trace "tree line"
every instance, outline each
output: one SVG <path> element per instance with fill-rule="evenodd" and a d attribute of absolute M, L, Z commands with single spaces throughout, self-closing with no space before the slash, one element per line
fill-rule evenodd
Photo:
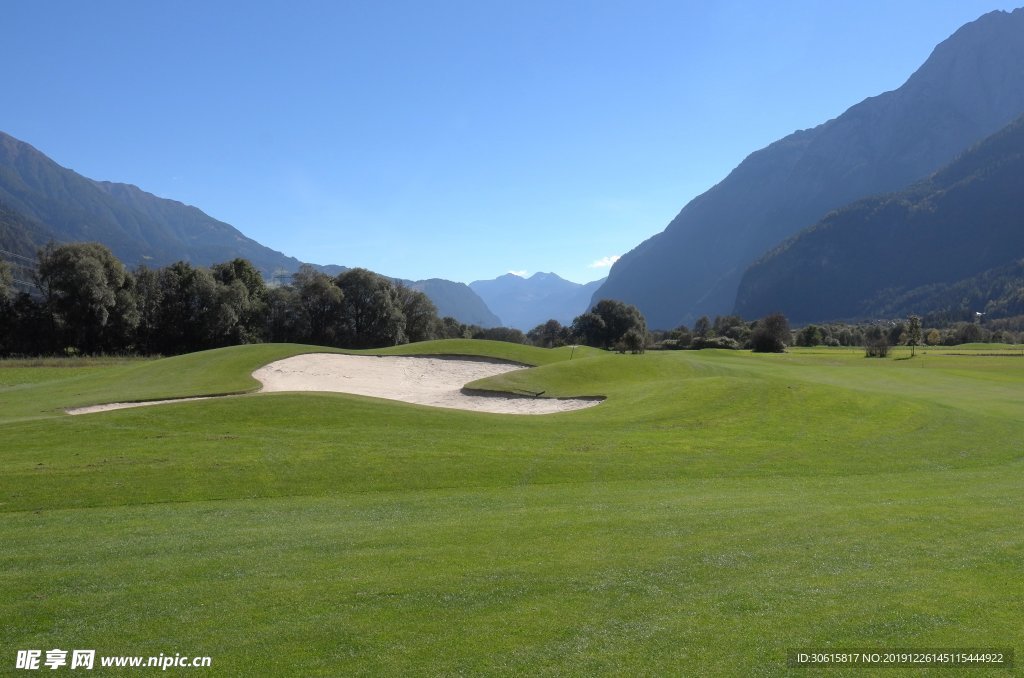
<path fill-rule="evenodd" d="M 698 319 L 692 328 L 684 325 L 670 331 L 651 332 L 651 346 L 658 349 L 744 348 L 756 351 L 781 351 L 786 346 L 812 347 L 817 346 L 835 346 L 864 347 L 869 356 L 885 356 L 890 346 L 948 346 L 969 343 L 1024 343 L 1024 325 L 1021 318 L 1007 318 L 981 322 L 982 316 L 976 316 L 974 322 L 959 321 L 940 326 L 925 325 L 925 320 L 913 314 L 907 318 L 858 323 L 834 323 L 808 324 L 797 329 L 790 329 L 787 319 L 781 314 L 773 314 L 756 321 L 746 321 L 738 315 L 717 316 L 713 321 L 706 316 Z"/>
<path fill-rule="evenodd" d="M 440 317 L 428 295 L 368 270 L 356 267 L 333 277 L 304 264 L 287 285 L 269 286 L 252 263 L 242 258 L 204 268 L 182 261 L 161 268 L 139 267 L 131 271 L 104 246 L 96 243 L 50 244 L 40 250 L 34 278 L 35 292 L 17 291 L 11 267 L 0 260 L 0 355 L 114 354 L 171 355 L 246 343 L 289 342 L 360 349 L 445 338 L 487 339 L 551 347 L 575 343 L 642 353 L 649 339 L 643 317 L 635 307 L 615 301 L 601 301 L 566 328 L 553 320 L 529 334 L 507 327 L 486 328 L 464 324 L 451 317 Z"/>
<path fill-rule="evenodd" d="M 34 280 L 36 293 L 18 292 L 11 266 L 0 260 L 0 355 L 109 354 L 170 355 L 245 343 L 288 342 L 361 349 L 444 338 L 492 339 L 549 348 L 574 344 L 635 353 L 656 349 L 745 348 L 763 352 L 782 351 L 787 346 L 863 346 L 876 355 L 890 345 L 947 345 L 981 341 L 1014 342 L 1024 340 L 1019 325 L 1006 320 L 979 323 L 958 322 L 945 327 L 922 327 L 916 320 L 855 324 L 812 324 L 792 331 L 785 317 L 777 313 L 752 322 L 735 315 L 699 318 L 692 327 L 682 326 L 670 331 L 649 331 L 638 308 L 615 300 L 601 300 L 567 326 L 552 319 L 525 333 L 508 327 L 484 328 L 441 316 L 427 295 L 368 270 L 356 267 L 333 277 L 304 264 L 287 285 L 269 286 L 251 262 L 241 258 L 204 268 L 181 261 L 162 268 L 140 267 L 130 272 L 106 247 L 95 243 L 50 244 L 39 251 Z"/>
<path fill-rule="evenodd" d="M 105 246 L 93 242 L 45 246 L 38 254 L 34 293 L 16 291 L 10 266 L 0 261 L 0 355 L 28 355 L 124 353 L 170 355 L 239 344 L 262 342 L 292 342 L 356 348 L 368 348 L 439 338 L 471 336 L 482 329 L 465 325 L 452 318 L 440 318 L 432 301 L 424 294 L 365 269 L 350 269 L 333 278 L 308 265 L 299 269 L 288 285 L 268 286 L 254 265 L 242 258 L 204 268 L 182 261 L 160 268 L 140 267 L 131 272 Z"/>

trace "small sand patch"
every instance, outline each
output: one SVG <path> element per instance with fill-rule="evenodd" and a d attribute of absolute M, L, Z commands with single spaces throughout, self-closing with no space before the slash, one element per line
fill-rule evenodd
<path fill-rule="evenodd" d="M 508 414 L 549 414 L 586 408 L 598 404 L 603 398 L 548 398 L 523 395 L 474 392 L 464 388 L 465 384 L 480 379 L 526 368 L 522 365 L 494 360 L 450 357 L 412 357 L 329 354 L 303 354 L 271 363 L 253 372 L 253 377 L 262 383 L 261 392 L 334 392 L 382 398 L 429 406 Z M 106 404 L 70 409 L 66 412 L 73 415 L 169 403 L 208 399 L 212 397 L 195 397 L 182 399 Z"/>
<path fill-rule="evenodd" d="M 228 396 L 202 396 L 198 397 L 189 397 L 172 399 L 130 402 L 120 402 L 66 409 L 66 413 L 70 415 L 76 415 L 107 411 L 173 403 L 203 400 Z"/>

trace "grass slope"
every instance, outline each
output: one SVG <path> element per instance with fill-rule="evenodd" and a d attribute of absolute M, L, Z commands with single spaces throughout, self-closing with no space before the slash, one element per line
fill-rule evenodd
<path fill-rule="evenodd" d="M 852 350 L 810 350 L 775 356 L 715 351 L 619 355 L 584 349 L 543 350 L 493 342 L 449 341 L 398 347 L 385 353 L 485 355 L 540 366 L 475 383 L 483 388 L 543 390 L 552 395 L 607 395 L 597 408 L 551 416 L 521 417 L 444 410 L 336 394 L 274 394 L 66 417 L 61 408 L 80 404 L 252 390 L 251 370 L 271 360 L 320 348 L 286 345 L 244 346 L 162 360 L 74 366 L 0 366 L 0 544 L 0 649 L 12 662 L 16 649 L 95 648 L 101 654 L 210 654 L 215 675 L 546 674 L 783 674 L 788 647 L 1021 647 L 1024 594 L 1023 359 L 1012 356 L 981 356 L 958 347 L 905 360 L 865 360 Z"/>

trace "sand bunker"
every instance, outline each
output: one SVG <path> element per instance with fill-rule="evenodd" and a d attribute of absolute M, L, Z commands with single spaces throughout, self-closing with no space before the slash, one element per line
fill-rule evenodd
<path fill-rule="evenodd" d="M 483 378 L 526 368 L 517 364 L 488 360 L 476 360 L 468 358 L 371 356 L 332 354 L 305 354 L 277 361 L 255 371 L 252 375 L 263 384 L 263 392 L 298 391 L 320 391 L 348 393 L 432 406 L 498 413 L 525 414 L 545 414 L 580 409 L 598 404 L 598 399 L 561 399 L 507 395 L 487 395 L 463 391 L 465 384 Z"/>
<path fill-rule="evenodd" d="M 431 406 L 507 414 L 547 414 L 580 409 L 598 404 L 602 398 L 557 399 L 513 394 L 488 394 L 464 389 L 465 384 L 483 378 L 525 368 L 519 364 L 484 359 L 441 357 L 406 357 L 329 354 L 304 354 L 274 362 L 253 372 L 253 377 L 262 383 L 261 392 L 336 392 L 375 397 Z M 205 398 L 105 404 L 68 410 L 68 414 L 80 414 Z"/>

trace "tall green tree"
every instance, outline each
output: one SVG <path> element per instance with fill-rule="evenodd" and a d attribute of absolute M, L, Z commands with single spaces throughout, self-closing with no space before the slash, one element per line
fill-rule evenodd
<path fill-rule="evenodd" d="M 919 317 L 915 315 L 911 315 L 909 318 L 906 332 L 907 340 L 912 349 L 912 358 L 915 355 L 916 347 L 921 341 L 922 331 L 921 322 Z"/>
<path fill-rule="evenodd" d="M 193 266 L 186 262 L 177 262 L 160 270 L 160 296 L 158 344 L 162 354 L 174 354 L 232 345 L 240 342 L 240 328 L 241 316 L 239 312 L 245 288 L 239 281 L 228 287 L 218 282 L 209 269 Z"/>
<path fill-rule="evenodd" d="M 637 328 L 630 328 L 623 336 L 620 342 L 623 352 L 627 350 L 634 354 L 645 353 L 646 338 Z"/>
<path fill-rule="evenodd" d="M 568 344 L 570 339 L 568 328 L 563 327 L 556 319 L 549 319 L 549 320 L 535 327 L 527 333 L 527 337 L 533 345 L 545 348 L 552 348 Z"/>
<path fill-rule="evenodd" d="M 214 264 L 211 268 L 211 273 L 215 279 L 223 284 L 228 285 L 237 280 L 245 286 L 248 293 L 253 299 L 263 300 L 267 292 L 266 284 L 260 271 L 249 261 L 243 258 L 236 258 L 229 262 Z"/>
<path fill-rule="evenodd" d="M 822 343 L 823 337 L 820 328 L 810 323 L 797 333 L 797 344 L 800 346 L 810 347 L 817 346 Z"/>
<path fill-rule="evenodd" d="M 163 291 L 160 271 L 141 266 L 133 272 L 134 283 L 139 320 L 136 330 L 136 350 L 143 354 L 150 354 L 159 353 L 163 347 L 161 336 L 162 329 L 161 318 L 161 310 L 163 306 Z"/>
<path fill-rule="evenodd" d="M 27 293 L 19 293 L 7 307 L 9 314 L 3 314 L 7 317 L 8 336 L 2 352 L 8 354 L 39 355 L 53 353 L 66 347 L 66 345 L 61 345 L 54 333 L 52 318 L 44 302 L 36 300 Z"/>
<path fill-rule="evenodd" d="M 270 342 L 302 342 L 307 340 L 308 328 L 301 307 L 298 291 L 295 287 L 289 285 L 268 289 L 266 300 L 265 328 L 264 335 Z"/>
<path fill-rule="evenodd" d="M 702 316 L 694 323 L 693 334 L 695 337 L 706 338 L 709 336 L 712 328 L 711 322 L 707 316 Z"/>
<path fill-rule="evenodd" d="M 450 316 L 446 316 L 441 319 L 439 327 L 439 338 L 470 338 L 472 333 L 466 325 L 460 322 L 455 318 Z"/>
<path fill-rule="evenodd" d="M 716 316 L 712 328 L 712 330 L 715 336 L 730 338 L 740 343 L 744 342 L 748 339 L 750 331 L 747 325 L 741 317 L 737 315 L 727 315 L 725 316 Z"/>
<path fill-rule="evenodd" d="M 647 335 L 646 323 L 642 314 L 636 307 L 620 301 L 604 299 L 599 301 L 590 311 L 576 318 L 573 324 L 573 333 L 580 338 L 582 342 L 588 345 L 609 349 L 621 341 L 628 331 L 635 329 L 643 338 Z"/>
<path fill-rule="evenodd" d="M 159 354 L 174 355 L 199 350 L 205 348 L 203 327 L 215 301 L 215 282 L 208 273 L 194 267 L 187 262 L 180 261 L 159 270 L 159 290 L 156 296 L 159 300 L 155 309 L 155 345 Z"/>
<path fill-rule="evenodd" d="M 299 305 L 302 317 L 297 323 L 300 328 L 301 341 L 321 345 L 339 345 L 343 322 L 343 309 L 344 294 L 332 278 L 310 266 L 304 264 L 293 277 L 292 283 L 297 292 Z"/>
<path fill-rule="evenodd" d="M 603 318 L 595 312 L 590 311 L 575 318 L 572 324 L 571 329 L 572 334 L 579 342 L 589 346 L 604 347 L 608 332 L 606 324 Z"/>
<path fill-rule="evenodd" d="M 57 245 L 51 243 L 39 252 L 38 282 L 44 293 L 55 331 L 60 337 L 63 344 L 87 353 L 105 350 L 122 350 L 138 323 L 138 313 L 136 307 L 132 280 L 123 264 L 105 247 L 97 243 L 76 243 Z"/>
<path fill-rule="evenodd" d="M 211 269 L 212 276 L 224 288 L 219 291 L 221 304 L 225 307 L 222 311 L 233 314 L 237 317 L 237 322 L 232 325 L 231 344 L 254 343 L 263 340 L 266 324 L 266 305 L 267 287 L 259 270 L 248 260 L 238 257 L 230 262 L 215 264 Z"/>
<path fill-rule="evenodd" d="M 757 322 L 752 332 L 750 340 L 753 352 L 776 353 L 784 352 L 786 347 L 791 341 L 791 333 L 788 320 L 782 313 L 775 313 L 764 317 Z"/>
<path fill-rule="evenodd" d="M 343 293 L 342 306 L 342 337 L 343 345 L 354 348 L 368 348 L 394 345 L 405 342 L 405 321 L 397 291 L 393 283 L 385 277 L 360 267 L 343 272 L 336 279 L 336 283 Z"/>
<path fill-rule="evenodd" d="M 437 314 L 436 306 L 424 292 L 413 289 L 400 283 L 396 283 L 395 286 L 398 304 L 405 320 L 404 333 L 407 341 L 414 342 L 427 341 L 438 337 L 440 320 Z"/>
<path fill-rule="evenodd" d="M 863 339 L 866 357 L 873 357 L 884 358 L 887 356 L 889 347 L 889 333 L 883 330 L 881 327 L 873 325 L 864 331 Z"/>

